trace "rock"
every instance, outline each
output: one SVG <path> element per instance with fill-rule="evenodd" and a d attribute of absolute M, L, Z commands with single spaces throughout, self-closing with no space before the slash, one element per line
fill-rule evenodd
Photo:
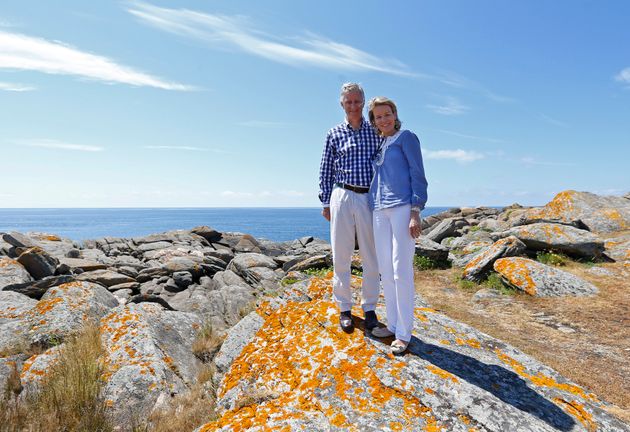
<path fill-rule="evenodd" d="M 202 426 L 198 431 L 216 431 L 277 429 L 318 431 L 341 430 L 377 431 L 382 430 L 439 430 L 460 432 L 478 430 L 498 432 L 509 431 L 575 431 L 590 430 L 629 431 L 630 427 L 608 414 L 604 402 L 527 355 L 468 326 L 427 308 L 416 306 L 413 336 L 407 354 L 393 357 L 386 342 L 369 338 L 360 330 L 347 335 L 339 329 L 337 307 L 330 299 L 330 282 L 317 280 L 311 285 L 309 300 L 286 302 L 275 309 L 264 305 L 257 312 L 265 321 L 231 363 L 217 390 L 218 419 Z"/>
<path fill-rule="evenodd" d="M 18 232 L 11 232 L 2 234 L 2 239 L 6 242 L 15 247 L 30 248 L 38 246 L 38 244 L 29 237 Z"/>
<path fill-rule="evenodd" d="M 485 219 L 481 221 L 478 225 L 479 228 L 490 232 L 497 231 L 499 231 L 503 229 L 503 225 L 498 221 L 495 219 L 488 218 L 490 219 Z"/>
<path fill-rule="evenodd" d="M 118 424 L 128 425 L 140 418 L 146 418 L 155 410 L 159 409 L 176 394 L 183 393 L 195 380 L 199 363 L 192 352 L 192 344 L 202 322 L 193 314 L 165 310 L 157 304 L 144 303 L 121 306 L 114 309 L 101 320 L 101 339 L 105 353 L 104 360 L 105 367 L 103 396 Z"/>
<path fill-rule="evenodd" d="M 146 252 L 156 250 L 169 248 L 173 246 L 171 242 L 163 241 L 159 241 L 157 242 L 143 243 L 139 245 L 138 250 L 142 252 Z"/>
<path fill-rule="evenodd" d="M 172 276 L 174 281 L 176 285 L 182 289 L 185 289 L 193 283 L 193 277 L 191 273 L 186 271 L 181 271 L 183 272 L 174 272 Z"/>
<path fill-rule="evenodd" d="M 461 218 L 447 218 L 442 221 L 436 226 L 432 228 L 429 232 L 425 234 L 426 238 L 435 242 L 440 243 L 443 238 L 454 236 L 459 236 L 457 230 L 463 227 L 468 225 L 468 223 L 465 219 Z"/>
<path fill-rule="evenodd" d="M 69 250 L 65 255 L 65 259 L 66 258 L 78 259 L 81 258 L 81 251 L 78 249 L 73 248 L 74 249 Z"/>
<path fill-rule="evenodd" d="M 213 277 L 213 280 L 219 288 L 230 285 L 247 286 L 247 282 L 241 277 L 232 271 L 230 270 L 226 270 L 221 272 L 217 272 Z"/>
<path fill-rule="evenodd" d="M 44 380 L 50 376 L 51 368 L 58 362 L 64 348 L 62 344 L 50 348 L 40 354 L 36 354 L 27 359 L 24 363 L 20 374 L 20 378 L 24 389 L 22 396 L 32 396 L 41 389 L 41 385 Z"/>
<path fill-rule="evenodd" d="M 239 254 L 232 260 L 228 266 L 228 269 L 235 271 L 237 274 L 248 269 L 256 267 L 265 267 L 270 269 L 274 269 L 278 268 L 278 264 L 271 258 L 261 254 L 257 253 L 242 253 L 244 254 Z"/>
<path fill-rule="evenodd" d="M 446 262 L 448 258 L 449 249 L 436 242 L 429 239 L 422 235 L 416 240 L 415 249 L 415 256 L 421 256 L 426 257 L 437 263 Z"/>
<path fill-rule="evenodd" d="M 522 223 L 529 224 L 541 221 L 556 222 L 575 225 L 583 224 L 589 230 L 596 233 L 604 233 L 624 230 L 630 228 L 630 201 L 622 197 L 616 196 L 602 196 L 587 192 L 579 192 L 571 190 L 567 190 L 556 195 L 553 200 L 540 209 L 531 209 L 525 215 Z"/>
<path fill-rule="evenodd" d="M 219 384 L 224 374 L 226 373 L 233 362 L 241 353 L 242 349 L 249 343 L 255 334 L 260 328 L 264 322 L 264 319 L 254 311 L 250 313 L 229 330 L 225 339 L 219 351 L 214 359 L 214 363 L 217 369 L 217 374 L 214 378 L 215 383 Z"/>
<path fill-rule="evenodd" d="M 221 240 L 221 233 L 217 231 L 210 227 L 204 226 L 200 226 L 192 229 L 191 232 L 198 235 L 202 237 L 211 243 Z"/>
<path fill-rule="evenodd" d="M 49 276 L 37 281 L 33 281 L 24 283 L 9 285 L 4 288 L 4 290 L 17 292 L 37 300 L 41 299 L 46 292 L 52 287 L 61 285 L 65 283 L 69 283 L 74 281 L 75 277 L 71 275 L 61 275 L 59 276 Z"/>
<path fill-rule="evenodd" d="M 475 293 L 472 298 L 472 301 L 477 302 L 485 300 L 501 298 L 501 294 L 497 289 L 487 288 L 482 288 Z"/>
<path fill-rule="evenodd" d="M 257 253 L 261 253 L 261 249 L 260 244 L 255 238 L 248 234 L 244 234 L 238 242 L 234 247 L 234 251 L 241 253 L 246 253 L 250 252 Z"/>
<path fill-rule="evenodd" d="M 333 266 L 332 265 L 332 257 L 327 254 L 325 255 L 319 255 L 307 258 L 300 261 L 290 266 L 286 271 L 302 271 L 310 269 L 319 269 Z"/>
<path fill-rule="evenodd" d="M 84 281 L 88 281 L 98 283 L 107 287 L 114 286 L 119 284 L 126 283 L 137 282 L 133 278 L 111 270 L 106 269 L 104 270 L 97 270 L 85 272 L 77 276 L 77 280 Z"/>
<path fill-rule="evenodd" d="M 28 320 L 30 328 L 29 335 L 31 343 L 47 345 L 51 339 L 61 339 L 80 330 L 88 320 L 98 320 L 112 308 L 118 306 L 118 302 L 115 297 L 99 284 L 84 282 L 72 282 L 49 289 L 39 302 L 28 313 Z"/>
<path fill-rule="evenodd" d="M 203 272 L 201 265 L 201 259 L 197 260 L 192 259 L 188 257 L 187 258 L 181 257 L 175 257 L 166 262 L 163 267 L 166 269 L 169 274 L 182 271 L 186 271 L 191 273 L 195 279 L 199 278 Z"/>
<path fill-rule="evenodd" d="M 535 223 L 533 224 L 514 227 L 506 231 L 499 233 L 493 233 L 493 238 L 504 238 L 510 236 L 515 236 L 525 244 L 529 250 L 538 251 L 552 250 L 574 256 L 599 259 L 604 251 L 604 242 L 597 236 L 588 231 L 583 230 L 566 225 L 553 224 L 547 223 Z"/>
<path fill-rule="evenodd" d="M 494 264 L 494 269 L 501 275 L 504 280 L 512 286 L 533 296 L 543 297 L 572 296 L 586 296 L 595 294 L 599 291 L 595 286 L 585 281 L 570 273 L 562 271 L 558 269 L 526 258 L 516 257 L 498 259 Z"/>
<path fill-rule="evenodd" d="M 503 239 L 499 240 L 487 249 L 475 256 L 466 266 L 463 271 L 462 278 L 473 281 L 481 279 L 484 273 L 488 271 L 496 260 L 503 257 L 519 255 L 525 251 L 526 247 L 518 238 L 511 236 Z"/>
<path fill-rule="evenodd" d="M 25 269 L 23 265 L 17 261 L 7 257 L 0 257 L 0 291 L 4 289 L 6 286 L 31 282 L 33 280 L 29 272 Z"/>
<path fill-rule="evenodd" d="M 18 293 L 10 291 L 0 291 L 0 352 L 4 352 L 11 351 L 20 352 L 28 346 L 28 326 L 27 321 L 29 311 L 35 307 L 37 301 Z"/>
<path fill-rule="evenodd" d="M 107 287 L 109 291 L 113 293 L 114 292 L 119 290 L 123 290 L 139 291 L 140 287 L 140 283 L 136 282 L 125 282 L 127 283 L 122 283 L 114 285 Z"/>
<path fill-rule="evenodd" d="M 78 268 L 86 272 L 89 272 L 94 270 L 105 269 L 108 267 L 104 264 L 99 262 L 78 258 L 69 258 L 65 257 L 60 259 L 60 263 L 68 266 L 72 269 L 76 269 Z"/>
<path fill-rule="evenodd" d="M 162 267 L 154 267 L 150 268 L 146 268 L 141 270 L 136 278 L 137 282 L 143 283 L 151 280 L 157 277 L 164 276 L 169 274 L 168 270 Z"/>
<path fill-rule="evenodd" d="M 154 303 L 162 306 L 165 310 L 169 310 L 174 311 L 175 309 L 163 298 L 157 295 L 147 294 L 138 294 L 130 297 L 128 303 L 140 304 L 141 303 Z"/>
<path fill-rule="evenodd" d="M 40 247 L 34 247 L 27 249 L 18 257 L 17 261 L 24 266 L 34 279 L 41 279 L 47 276 L 52 276 L 55 272 L 56 267 L 59 263 L 59 261 L 50 255 Z"/>
<path fill-rule="evenodd" d="M 218 259 L 224 263 L 225 268 L 229 263 L 235 256 L 233 252 L 229 249 L 220 249 L 204 250 L 204 257 L 210 257 Z"/>
<path fill-rule="evenodd" d="M 134 295 L 134 291 L 130 289 L 121 289 L 117 290 L 112 292 L 112 293 L 116 298 L 121 306 L 122 305 L 129 303 L 133 295 Z"/>
<path fill-rule="evenodd" d="M 630 233 L 612 238 L 605 240 L 605 251 L 606 255 L 613 259 L 617 261 L 626 262 L 630 262 Z"/>

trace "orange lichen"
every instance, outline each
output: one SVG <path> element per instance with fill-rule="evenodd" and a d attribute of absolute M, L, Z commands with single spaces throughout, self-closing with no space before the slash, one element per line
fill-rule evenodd
<path fill-rule="evenodd" d="M 0 268 L 8 267 L 9 265 L 13 266 L 17 266 L 22 267 L 22 265 L 17 261 L 7 257 L 3 257 L 1 258 L 0 259 Z"/>
<path fill-rule="evenodd" d="M 556 398 L 552 399 L 566 411 L 578 420 L 585 426 L 588 431 L 595 431 L 598 429 L 592 415 L 585 410 L 584 406 L 576 401 L 567 401 L 561 398 Z"/>
<path fill-rule="evenodd" d="M 422 418 L 428 430 L 437 430 L 437 423 L 430 410 L 415 397 L 403 391 L 382 384 L 371 364 L 380 369 L 385 368 L 396 379 L 406 364 L 396 359 L 390 360 L 365 341 L 362 331 L 346 334 L 339 329 L 338 311 L 334 303 L 323 298 L 330 295 L 330 284 L 323 279 L 313 279 L 309 288 L 310 302 L 288 302 L 277 310 L 264 309 L 258 313 L 266 319 L 252 342 L 245 347 L 226 375 L 217 393 L 220 398 L 231 392 L 241 393 L 245 382 L 278 397 L 245 408 L 238 406 L 223 413 L 220 419 L 202 427 L 201 431 L 210 431 L 227 426 L 234 431 L 245 430 L 245 426 L 265 428 L 270 422 L 280 424 L 284 421 L 324 414 L 331 425 L 349 430 L 357 430 L 348 421 L 349 416 L 378 416 L 387 402 L 395 398 L 403 404 L 395 420 L 406 430 Z M 327 403 L 328 397 L 334 397 L 334 406 Z M 321 400 L 322 392 L 329 396 Z"/>
<path fill-rule="evenodd" d="M 432 365 L 425 366 L 429 371 L 438 376 L 444 379 L 446 379 L 450 380 L 455 383 L 459 383 L 459 379 L 454 375 L 436 366 Z"/>
<path fill-rule="evenodd" d="M 591 393 L 587 393 L 577 385 L 565 383 L 560 383 L 551 377 L 541 373 L 534 375 L 527 373 L 523 365 L 498 349 L 495 349 L 495 352 L 501 361 L 508 365 L 519 375 L 527 379 L 534 384 L 541 387 L 553 388 L 568 392 L 585 400 L 593 401 L 597 401 L 597 397 Z"/>
<path fill-rule="evenodd" d="M 496 261 L 494 265 L 495 270 L 508 279 L 510 283 L 517 286 L 530 295 L 537 295 L 536 284 L 532 279 L 528 265 L 530 261 L 526 259 L 517 257 L 510 258 L 503 258 Z"/>

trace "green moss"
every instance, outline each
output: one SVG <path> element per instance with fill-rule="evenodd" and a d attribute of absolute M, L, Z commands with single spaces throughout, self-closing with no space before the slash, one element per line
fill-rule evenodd
<path fill-rule="evenodd" d="M 549 251 L 539 251 L 536 255 L 536 260 L 541 263 L 548 265 L 557 266 L 563 266 L 567 264 L 568 258 L 567 256 L 562 254 Z"/>
<path fill-rule="evenodd" d="M 512 287 L 505 284 L 499 274 L 495 272 L 490 272 L 486 280 L 482 284 L 484 287 L 497 290 L 504 295 L 515 295 L 517 291 L 516 289 Z"/>

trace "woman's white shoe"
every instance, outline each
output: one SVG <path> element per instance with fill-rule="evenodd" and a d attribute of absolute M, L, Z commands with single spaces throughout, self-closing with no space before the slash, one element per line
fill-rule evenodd
<path fill-rule="evenodd" d="M 399 354 L 403 352 L 407 349 L 409 343 L 398 339 L 394 340 L 391 345 L 391 350 L 393 354 Z"/>

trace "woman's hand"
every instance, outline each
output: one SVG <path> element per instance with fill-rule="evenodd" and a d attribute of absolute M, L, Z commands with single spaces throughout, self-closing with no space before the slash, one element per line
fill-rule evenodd
<path fill-rule="evenodd" d="M 410 233 L 413 238 L 417 238 L 421 235 L 422 231 L 420 216 L 419 212 L 413 211 L 412 210 L 409 226 Z"/>

